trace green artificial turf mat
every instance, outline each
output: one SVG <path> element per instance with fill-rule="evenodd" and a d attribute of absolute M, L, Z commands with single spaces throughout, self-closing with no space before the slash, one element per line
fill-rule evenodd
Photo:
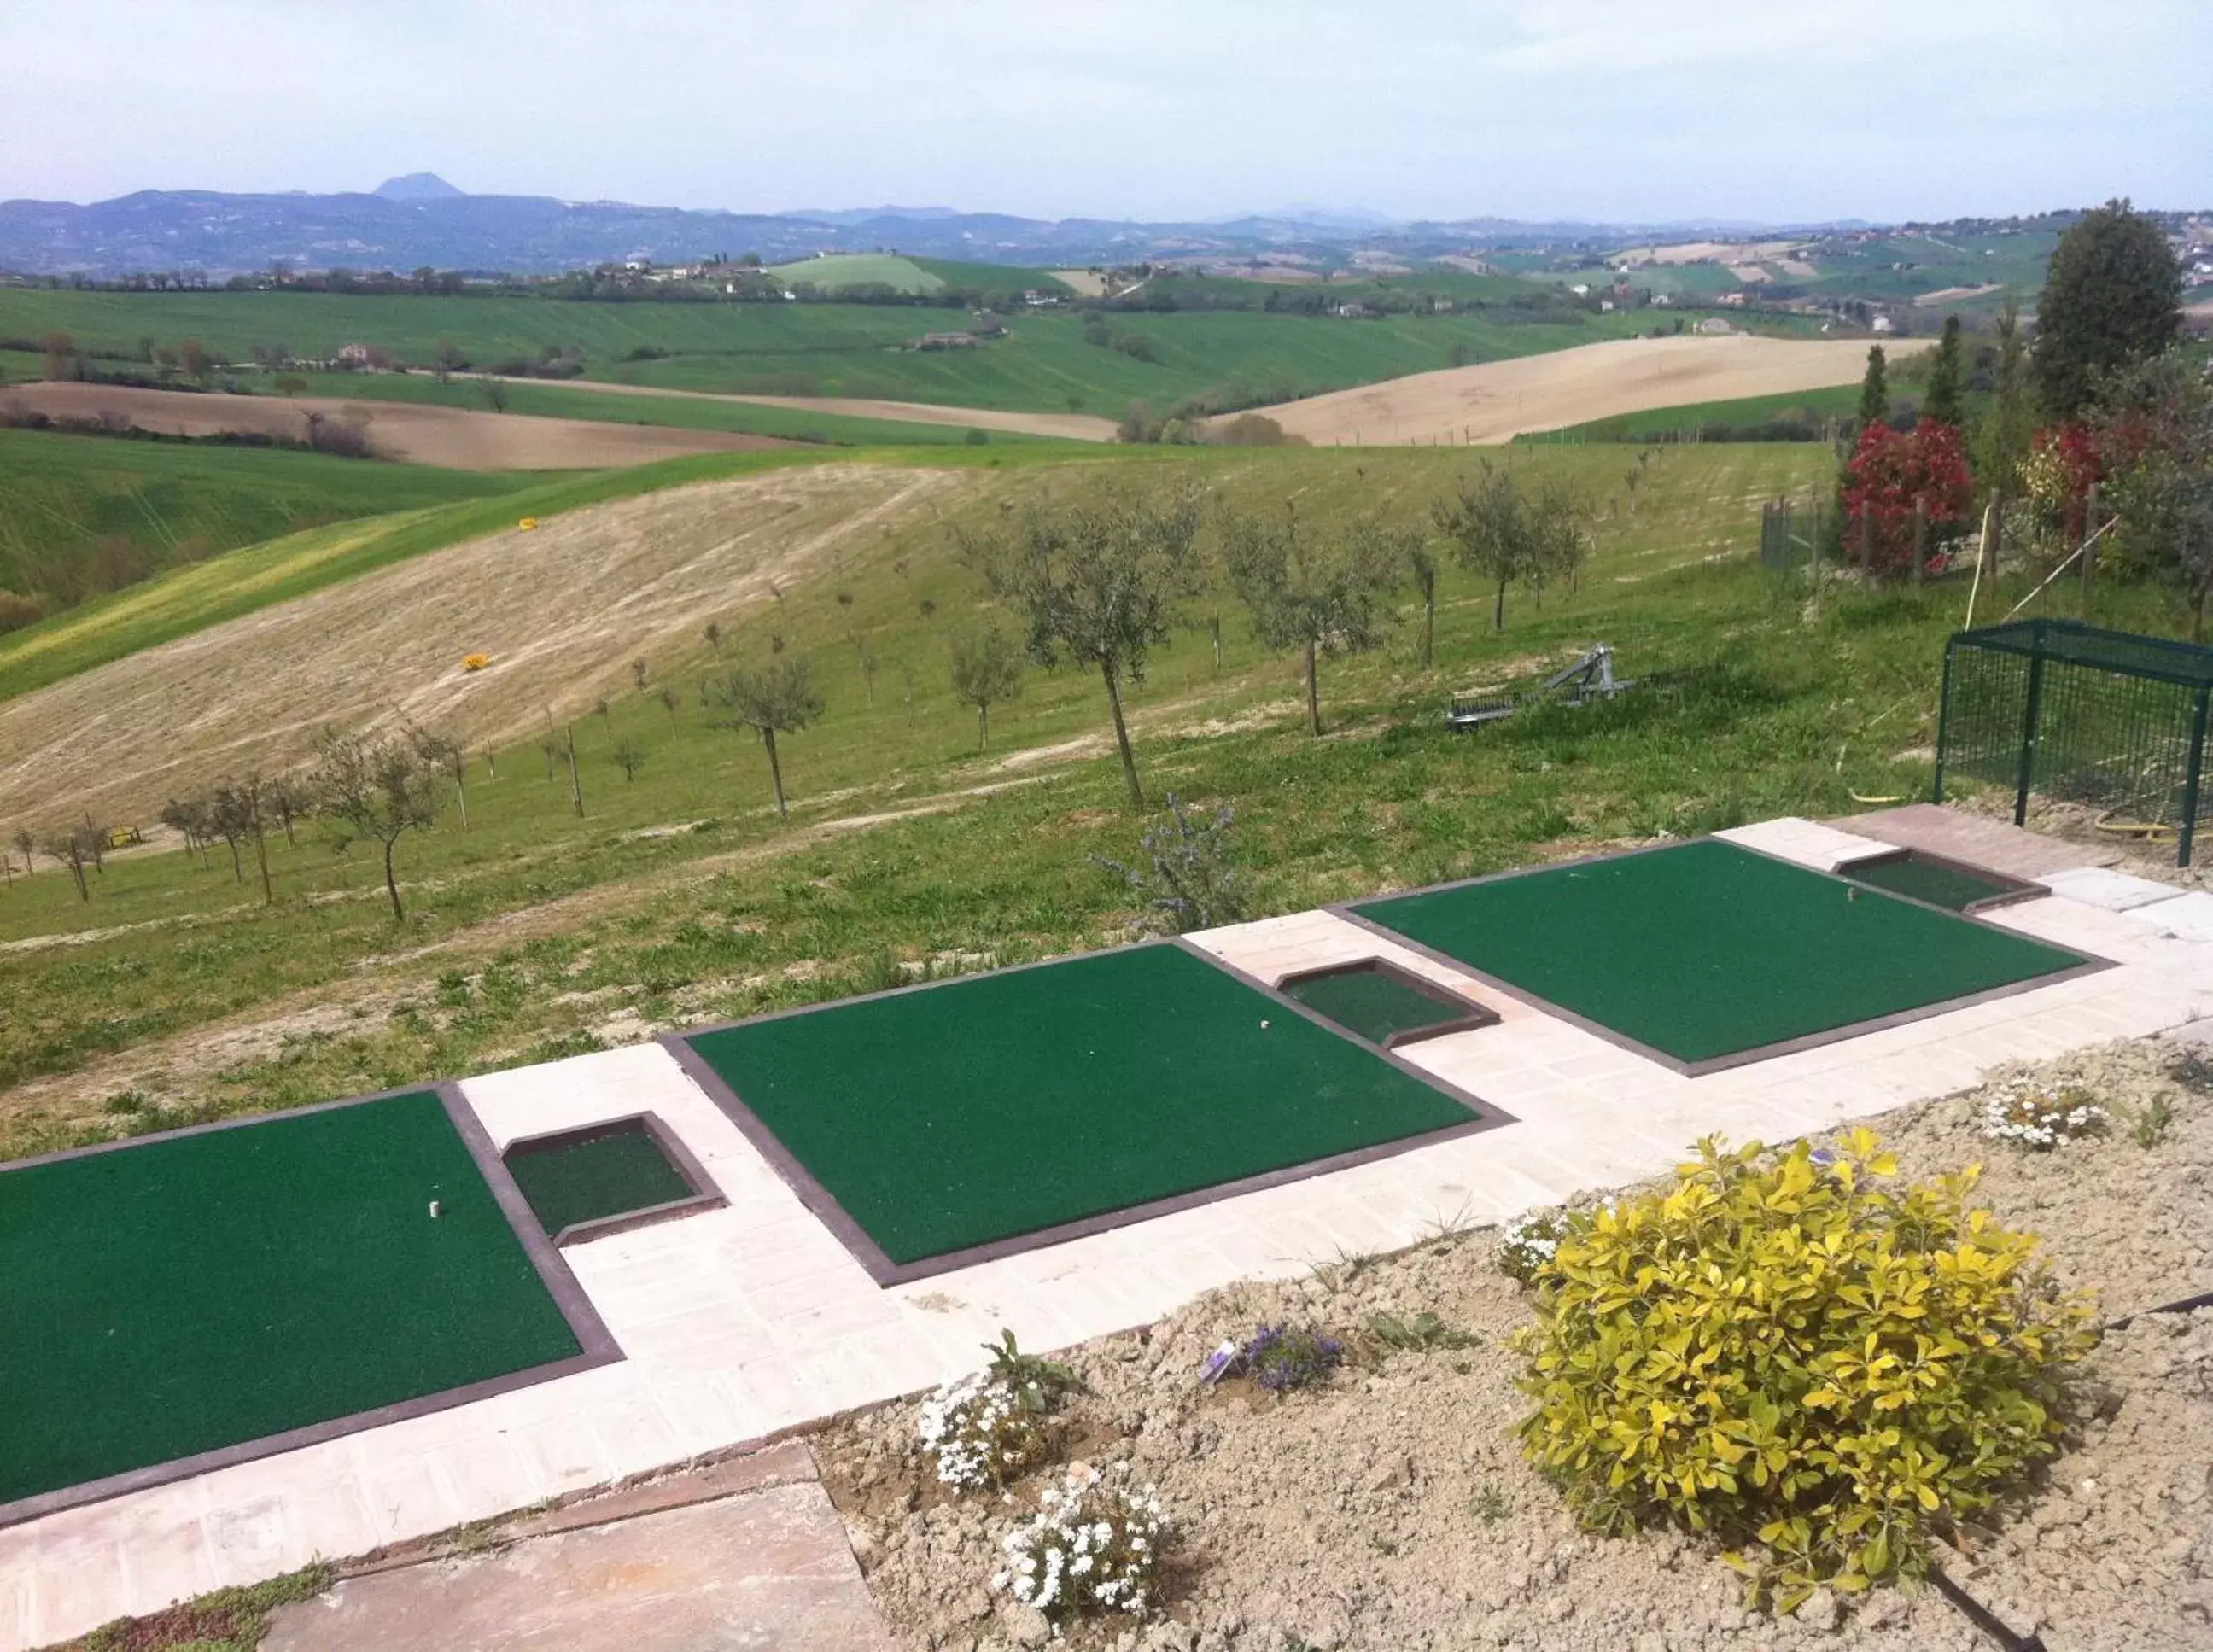
<path fill-rule="evenodd" d="M 1457 1012 L 1433 1000 L 1381 970 L 1340 971 L 1283 984 L 1283 992 L 1348 1030 L 1380 1045 L 1392 1036 L 1458 1020 L 1477 1012 L 1474 1004 Z"/>
<path fill-rule="evenodd" d="M 895 1264 L 908 1263 L 1473 1120 L 1472 1112 L 1376 1054 L 1323 1027 L 1175 945 L 1156 944 L 836 1005 L 693 1036 L 688 1043 Z"/>
<path fill-rule="evenodd" d="M 576 1356 L 581 1348 L 435 1093 L 422 1093 L 168 1138 L 0 1173 L 0 1503 L 46 1492 Z"/>
<path fill-rule="evenodd" d="M 569 1142 L 509 1152 L 505 1162 L 547 1234 L 552 1235 L 574 1224 L 626 1214 L 690 1198 L 694 1192 L 642 1125 Z"/>
<path fill-rule="evenodd" d="M 1697 1064 L 2036 978 L 2082 964 L 2078 955 L 1716 840 L 1699 842 L 1357 905 L 1361 917 L 1525 992 L 1687 1064 Z"/>
<path fill-rule="evenodd" d="M 1940 864 L 1903 856 L 1844 869 L 1839 875 L 1856 882 L 1955 911 L 1963 911 L 1972 903 L 2013 892 L 2013 885 Z"/>

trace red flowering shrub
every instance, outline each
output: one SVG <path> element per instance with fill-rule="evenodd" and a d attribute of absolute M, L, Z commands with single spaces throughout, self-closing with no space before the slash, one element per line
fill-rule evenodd
<path fill-rule="evenodd" d="M 1849 465 L 1844 495 L 1850 534 L 1856 534 L 1861 512 L 1871 515 L 1869 545 L 1874 573 L 1892 578 L 1908 572 L 1913 552 L 1916 502 L 1924 503 L 1930 526 L 1930 567 L 1942 565 L 1934 549 L 1939 541 L 1953 535 L 1966 514 L 1972 491 L 1968 466 L 1958 429 L 1923 418 L 1911 433 L 1900 433 L 1877 421 L 1868 424 Z"/>

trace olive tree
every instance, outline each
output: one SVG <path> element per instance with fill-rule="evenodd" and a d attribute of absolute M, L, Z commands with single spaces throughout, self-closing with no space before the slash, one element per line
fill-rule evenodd
<path fill-rule="evenodd" d="M 1515 583 L 1539 592 L 1558 577 L 1574 574 L 1586 554 L 1585 511 L 1580 501 L 1563 485 L 1552 483 L 1533 495 L 1523 491 L 1509 470 L 1484 462 L 1478 480 L 1461 479 L 1454 497 L 1433 507 L 1433 522 L 1462 568 L 1495 587 L 1494 630 L 1503 631 L 1507 589 Z"/>
<path fill-rule="evenodd" d="M 384 878 L 395 923 L 405 921 L 394 869 L 396 844 L 408 832 L 426 832 L 434 826 L 444 799 L 442 763 L 426 754 L 408 734 L 380 738 L 325 730 L 316 737 L 317 765 L 311 781 L 320 811 L 336 828 L 334 847 L 341 851 L 357 841 L 374 841 L 381 847 Z"/>
<path fill-rule="evenodd" d="M 808 664 L 804 659 L 779 659 L 758 670 L 741 665 L 703 686 L 703 698 L 722 715 L 710 717 L 709 726 L 758 732 L 766 753 L 779 818 L 788 819 L 787 802 L 781 776 L 776 735 L 802 731 L 823 715 L 824 703 L 812 687 Z"/>
<path fill-rule="evenodd" d="M 979 750 L 988 747 L 988 716 L 990 706 L 1018 698 L 1022 686 L 1022 663 L 1019 646 L 996 625 L 987 625 L 974 634 L 954 637 L 950 645 L 950 680 L 957 700 L 978 711 Z"/>
<path fill-rule="evenodd" d="M 1027 620 L 1027 652 L 1040 665 L 1051 669 L 1064 659 L 1099 672 L 1104 686 L 1130 802 L 1141 808 L 1144 800 L 1122 705 L 1125 684 L 1142 682 L 1149 653 L 1170 639 L 1174 603 L 1196 588 L 1200 510 L 1195 491 L 1155 497 L 1113 489 L 1092 502 L 1033 503 L 1011 533 L 960 539 L 963 558 L 982 576 L 992 594 L 1013 605 Z"/>
<path fill-rule="evenodd" d="M 1323 732 L 1319 708 L 1318 661 L 1322 656 L 1368 651 L 1381 644 L 1392 619 L 1382 598 L 1401 579 L 1407 560 L 1407 538 L 1365 518 L 1337 533 L 1320 534 L 1302 524 L 1294 508 L 1287 506 L 1279 516 L 1228 515 L 1223 520 L 1224 564 L 1234 590 L 1250 612 L 1258 638 L 1268 648 L 1302 649 L 1309 733 Z"/>

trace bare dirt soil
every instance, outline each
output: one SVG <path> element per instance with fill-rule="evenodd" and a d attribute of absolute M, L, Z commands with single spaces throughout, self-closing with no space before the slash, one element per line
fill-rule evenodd
<path fill-rule="evenodd" d="M 1117 426 L 1113 421 L 1094 415 L 1009 411 L 876 399 L 741 394 L 675 389 L 588 380 L 558 381 L 517 380 L 536 387 L 610 393 L 748 404 L 799 411 L 1102 442 L 1116 440 Z"/>
<path fill-rule="evenodd" d="M 631 659 L 691 643 L 704 614 L 728 614 L 769 597 L 771 580 L 789 585 L 820 559 L 980 480 L 974 473 L 844 464 L 789 469 L 671 490 L 560 515 L 533 532 L 513 529 L 436 552 L 128 657 L 0 704 L 0 794 L 58 797 L 121 820 L 151 814 L 164 798 L 249 765 L 279 769 L 305 759 L 314 730 L 327 722 L 395 724 L 400 718 L 466 729 L 472 743 L 509 743 L 622 686 Z M 460 662 L 479 651 L 491 657 L 489 668 L 468 674 Z"/>
<path fill-rule="evenodd" d="M 1934 290 L 1916 296 L 1912 302 L 1917 307 L 1928 308 L 1954 302 L 1978 297 L 2001 290 L 2003 283 L 1990 283 L 1974 285 L 1956 286 Z"/>
<path fill-rule="evenodd" d="M 1865 368 L 1867 346 L 1860 342 L 1684 336 L 1611 341 L 1526 357 L 1419 375 L 1271 406 L 1265 412 L 1289 433 L 1319 445 L 1426 445 L 1436 442 L 1489 443 L 1625 414 L 1697 402 L 1790 393 L 1859 381 Z M 1885 346 L 1894 357 L 1928 347 L 1928 341 L 1897 340 Z"/>
<path fill-rule="evenodd" d="M 1501 1646 L 1535 1652 L 1696 1652 L 1707 1647 L 1981 1652 L 1978 1631 L 1935 1591 L 1883 1588 L 1856 1603 L 1824 1590 L 1783 1621 L 1744 1608 L 1740 1582 L 1700 1538 L 1668 1529 L 1612 1540 L 1578 1533 L 1555 1491 L 1524 1466 L 1510 1429 L 1526 1409 L 1508 1336 L 1531 1319 L 1527 1297 L 1495 1270 L 1493 1234 L 1448 1235 L 1393 1259 L 1346 1259 L 1295 1282 L 1227 1287 L 1145 1332 L 1097 1340 L 1066 1355 L 1091 1387 L 1069 1408 L 1070 1452 L 1095 1464 L 1126 1457 L 1160 1491 L 1183 1537 L 1167 1580 L 1171 1622 L 1074 1630 L 1065 1643 L 1081 1652 L 1289 1652 L 1291 1648 L 1411 1652 Z M 1942 1567 L 2019 1634 L 2039 1631 L 2053 1652 L 2157 1652 L 2213 1644 L 2213 1310 L 2146 1317 L 2106 1337 L 2080 1375 L 2077 1411 L 2064 1449 L 2023 1496 L 1962 1532 Z M 2125 1130 L 2043 1155 L 2006 1148 L 1979 1135 L 1977 1092 L 1902 1109 L 1875 1122 L 1911 1177 L 1984 1162 L 1981 1198 L 2003 1219 L 2039 1232 L 2062 1283 L 2097 1289 L 2107 1318 L 2213 1288 L 2213 1097 L 2187 1090 L 2168 1070 L 2176 1045 L 2149 1040 L 2081 1052 L 2036 1070 L 2053 1082 L 2083 1082 L 2123 1108 L 2169 1094 L 2179 1114 L 2157 1146 L 2142 1147 Z M 997 1652 L 1046 1643 L 1043 1620 L 987 1590 L 1000 1536 L 1034 1504 L 1036 1484 L 948 1503 L 914 1447 L 915 1407 L 899 1404 L 832 1427 L 816 1448 L 878 1601 L 905 1647 Z M 1208 1350 L 1287 1318 L 1352 1339 L 1354 1360 L 1324 1387 L 1283 1399 L 1203 1389 L 1195 1379 Z M 1356 1334 L 1377 1312 L 1407 1319 L 1425 1310 L 1481 1339 L 1475 1347 L 1399 1352 L 1362 1344 Z"/>
<path fill-rule="evenodd" d="M 744 434 L 515 415 L 429 405 L 180 392 L 82 383 L 40 382 L 0 389 L 0 412 L 38 412 L 57 419 L 111 420 L 165 435 L 202 436 L 242 433 L 303 442 L 310 411 L 361 430 L 374 456 L 436 466 L 477 471 L 589 469 L 624 466 L 694 454 L 775 448 L 795 445 L 777 439 Z"/>
<path fill-rule="evenodd" d="M 1653 246 L 1631 249 L 1616 255 L 1617 259 L 1631 266 L 1640 264 L 1675 265 L 1709 262 L 1725 264 L 1753 263 L 1795 251 L 1801 243 L 1789 241 L 1728 243 L 1707 241 Z"/>

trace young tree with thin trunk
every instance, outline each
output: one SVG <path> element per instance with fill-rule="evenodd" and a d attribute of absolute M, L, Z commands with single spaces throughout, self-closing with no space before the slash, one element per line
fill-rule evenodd
<path fill-rule="evenodd" d="M 278 775 L 264 783 L 263 795 L 269 814 L 276 820 L 290 846 L 296 847 L 296 823 L 307 817 L 312 807 L 312 795 L 304 783 L 296 775 Z"/>
<path fill-rule="evenodd" d="M 1022 686 L 1022 661 L 1020 648 L 995 625 L 988 625 L 978 632 L 953 638 L 950 646 L 950 680 L 957 700 L 978 711 L 979 750 L 988 747 L 988 714 L 990 706 L 1018 698 Z"/>
<path fill-rule="evenodd" d="M 84 871 L 90 858 L 86 827 L 80 825 L 49 838 L 40 845 L 42 851 L 64 866 L 70 873 L 81 901 L 88 904 L 90 893 Z"/>
<path fill-rule="evenodd" d="M 1369 651 L 1381 643 L 1391 619 L 1382 597 L 1402 576 L 1406 561 L 1406 536 L 1385 531 L 1371 519 L 1360 521 L 1339 534 L 1324 535 L 1303 526 L 1288 505 L 1279 517 L 1227 516 L 1224 521 L 1225 565 L 1233 589 L 1250 611 L 1256 633 L 1265 647 L 1302 649 L 1308 728 L 1313 735 L 1323 732 L 1319 706 L 1318 662 L 1320 656 Z"/>
<path fill-rule="evenodd" d="M 1098 671 L 1104 684 L 1130 803 L 1141 808 L 1144 800 L 1122 705 L 1125 684 L 1142 682 L 1149 651 L 1169 641 L 1174 601 L 1193 592 L 1198 576 L 1199 504 L 1195 491 L 1149 498 L 1115 489 L 1095 502 L 1033 505 L 1012 534 L 960 539 L 961 554 L 981 575 L 993 594 L 1015 605 L 1027 619 L 1027 653 L 1040 665 L 1052 668 L 1064 658 Z"/>
<path fill-rule="evenodd" d="M 1586 553 L 1585 513 L 1581 503 L 1560 484 L 1549 485 L 1534 495 L 1525 494 L 1509 470 L 1484 462 L 1479 479 L 1472 484 L 1463 477 L 1455 497 L 1433 506 L 1433 523 L 1460 566 L 1494 587 L 1494 630 L 1503 631 L 1507 590 L 1515 583 L 1539 592 L 1557 578 L 1574 576 Z"/>
<path fill-rule="evenodd" d="M 214 834 L 210 819 L 207 802 L 202 798 L 171 799 L 163 806 L 157 817 L 162 824 L 179 832 L 184 838 L 188 854 L 198 853 L 204 870 L 207 867 L 207 850 Z"/>
<path fill-rule="evenodd" d="M 466 747 L 461 741 L 433 730 L 411 727 L 407 734 L 424 763 L 449 775 L 454 786 L 462 831 L 471 830 L 466 788 Z"/>
<path fill-rule="evenodd" d="M 780 659 L 759 670 L 739 665 L 722 678 L 706 684 L 704 692 L 710 704 L 722 710 L 722 716 L 710 720 L 711 726 L 759 733 L 771 768 L 773 792 L 780 819 L 788 819 L 788 806 L 781 776 L 776 735 L 799 732 L 823 716 L 823 701 L 812 688 L 808 664 L 804 659 Z"/>
<path fill-rule="evenodd" d="M 645 759 L 644 748 L 633 739 L 625 736 L 615 743 L 609 754 L 611 761 L 623 772 L 626 783 L 633 782 L 636 775 L 643 766 Z"/>
<path fill-rule="evenodd" d="M 1423 614 L 1417 649 L 1417 668 L 1426 671 L 1433 667 L 1439 564 L 1434 550 L 1424 534 L 1408 533 L 1404 542 L 1407 571 L 1423 603 Z"/>
<path fill-rule="evenodd" d="M 239 844 L 248 840 L 254 845 L 265 905 L 274 905 L 273 884 L 269 867 L 266 844 L 267 785 L 257 773 L 241 780 L 225 780 L 217 785 L 210 798 L 210 814 L 232 850 L 235 877 L 242 883 L 242 872 L 239 865 Z"/>
<path fill-rule="evenodd" d="M 344 735 L 326 729 L 316 737 L 318 764 L 313 780 L 320 812 L 337 826 L 335 845 L 341 851 L 355 841 L 375 841 L 381 848 L 384 878 L 395 924 L 405 919 L 394 867 L 397 842 L 409 832 L 426 832 L 433 826 L 442 805 L 445 778 L 439 765 L 425 758 L 414 740 L 404 735 L 382 738 Z"/>
<path fill-rule="evenodd" d="M 15 846 L 23 855 L 27 878 L 34 873 L 33 853 L 37 845 L 34 837 L 27 828 L 19 828 L 15 834 L 13 840 Z"/>
<path fill-rule="evenodd" d="M 673 686 L 664 684 L 658 689 L 655 698 L 668 716 L 673 734 L 677 726 L 677 716 L 680 702 L 680 697 Z"/>
<path fill-rule="evenodd" d="M 711 653 L 718 655 L 722 635 L 722 631 L 718 621 L 710 620 L 704 628 L 704 637 L 710 645 Z"/>
<path fill-rule="evenodd" d="M 233 858 L 235 882 L 244 882 L 241 847 L 251 834 L 250 812 L 246 798 L 233 783 L 227 781 L 219 783 L 204 801 L 205 817 L 214 834 L 224 842 Z"/>
<path fill-rule="evenodd" d="M 636 691 L 643 695 L 647 687 L 649 672 L 649 662 L 643 658 L 636 658 L 631 663 L 630 668 L 633 679 Z"/>

